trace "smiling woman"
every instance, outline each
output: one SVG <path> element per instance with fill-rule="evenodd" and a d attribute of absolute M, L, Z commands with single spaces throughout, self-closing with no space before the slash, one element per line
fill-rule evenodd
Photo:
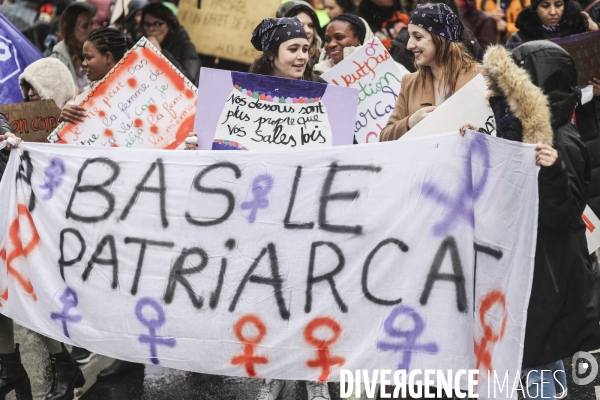
<path fill-rule="evenodd" d="M 441 3 L 430 5 L 417 5 L 408 26 L 409 38 L 407 49 L 413 52 L 417 69 L 416 73 L 403 75 L 400 94 L 396 102 L 395 109 L 381 133 L 380 141 L 388 141 L 398 139 L 432 112 L 443 102 L 476 76 L 479 72 L 479 66 L 469 54 L 462 44 L 464 40 L 462 36 L 463 26 L 459 19 L 446 4 Z"/>

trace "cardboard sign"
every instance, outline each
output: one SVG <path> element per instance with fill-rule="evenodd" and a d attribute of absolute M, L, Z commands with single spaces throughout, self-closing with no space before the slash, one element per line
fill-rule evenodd
<path fill-rule="evenodd" d="M 265 18 L 274 18 L 277 10 L 282 0 L 182 0 L 179 4 L 178 20 L 185 28 L 199 53 L 220 57 L 244 63 L 250 64 L 261 54 L 250 44 L 251 34 L 255 27 Z"/>
<path fill-rule="evenodd" d="M 174 67 L 146 38 L 142 38 L 123 58 L 93 89 L 87 98 L 80 103 L 87 111 L 85 121 L 77 124 L 63 123 L 47 138 L 52 143 L 73 144 L 112 147 L 169 149 L 174 149 L 181 145 L 193 127 L 196 106 L 197 88 Z"/>
<path fill-rule="evenodd" d="M 0 110 L 5 114 L 11 126 L 12 131 L 23 140 L 27 142 L 48 142 L 47 137 L 59 124 L 58 120 L 60 115 L 61 110 L 58 108 L 53 100 L 40 101 L 12 104 L 0 106 Z"/>
<path fill-rule="evenodd" d="M 199 90 L 203 94 L 199 97 L 194 131 L 198 134 L 198 149 L 276 150 L 293 149 L 308 147 L 328 147 L 334 145 L 352 144 L 352 132 L 358 93 L 356 89 L 338 87 L 321 83 L 228 71 L 202 68 L 200 76 Z"/>
<path fill-rule="evenodd" d="M 585 87 L 589 85 L 589 81 L 593 78 L 600 78 L 600 31 L 594 31 L 581 34 L 568 36 L 564 38 L 551 40 L 564 48 L 572 57 L 575 63 L 578 75 L 578 87 Z"/>
<path fill-rule="evenodd" d="M 378 142 L 380 132 L 386 124 L 395 107 L 395 103 L 399 93 L 403 74 L 378 38 L 375 38 L 366 43 L 349 57 L 339 63 L 334 67 L 320 76 L 328 82 L 339 86 L 356 88 L 359 92 L 358 103 L 354 133 L 357 143 Z M 447 129 L 446 132 L 453 129 Z"/>
<path fill-rule="evenodd" d="M 537 171 L 534 147 L 475 133 L 463 137 L 456 133 L 378 144 L 265 152 L 200 151 L 168 152 L 157 150 L 27 144 L 13 151 L 0 185 L 0 270 L 0 303 L 2 313 L 22 325 L 56 339 L 123 360 L 220 375 L 301 380 L 337 381 L 343 369 L 440 370 L 480 369 L 479 398 L 487 399 L 486 371 L 494 371 L 511 389 L 521 365 L 526 316 L 533 273 L 537 219 Z M 17 179 L 28 171 L 28 179 Z"/>
<path fill-rule="evenodd" d="M 423 136 L 438 134 L 453 130 L 457 130 L 465 124 L 469 123 L 479 128 L 481 133 L 482 132 L 496 137 L 495 120 L 493 112 L 486 98 L 487 92 L 487 84 L 484 77 L 479 74 L 439 106 L 425 118 L 407 132 L 401 139 Z"/>

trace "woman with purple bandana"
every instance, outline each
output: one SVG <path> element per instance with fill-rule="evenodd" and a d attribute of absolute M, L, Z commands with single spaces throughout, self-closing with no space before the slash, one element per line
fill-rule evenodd
<path fill-rule="evenodd" d="M 398 139 L 422 120 L 438 106 L 472 79 L 479 73 L 479 66 L 466 50 L 462 44 L 464 40 L 462 36 L 463 26 L 459 19 L 445 3 L 418 5 L 412 14 L 408 27 L 410 37 L 406 48 L 414 53 L 417 72 L 403 76 L 400 93 L 393 112 L 381 133 L 380 141 L 389 141 Z"/>

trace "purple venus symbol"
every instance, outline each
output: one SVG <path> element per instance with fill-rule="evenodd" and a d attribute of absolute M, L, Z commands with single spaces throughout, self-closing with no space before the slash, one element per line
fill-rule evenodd
<path fill-rule="evenodd" d="M 40 189 L 47 190 L 47 192 L 42 199 L 47 200 L 53 198 L 54 190 L 61 186 L 66 169 L 64 163 L 62 159 L 57 157 L 52 157 L 50 163 L 45 169 L 45 173 L 44 184 L 40 185 Z"/>
<path fill-rule="evenodd" d="M 424 194 L 432 199 L 436 202 L 448 208 L 445 218 L 441 221 L 434 225 L 433 230 L 434 235 L 439 236 L 446 236 L 457 224 L 459 219 L 464 219 L 474 228 L 474 207 L 473 203 L 481 196 L 487 182 L 490 168 L 490 153 L 485 135 L 478 134 L 473 136 L 469 151 L 468 157 L 466 157 L 465 170 L 463 177 L 462 187 L 458 193 L 454 196 L 441 190 L 432 183 L 428 183 L 424 185 Z M 472 159 L 476 154 L 480 157 L 483 168 L 482 174 L 478 181 L 472 176 Z"/>
<path fill-rule="evenodd" d="M 249 223 L 253 223 L 255 222 L 258 209 L 269 207 L 269 202 L 266 196 L 271 191 L 274 181 L 272 176 L 268 174 L 258 175 L 253 181 L 252 184 L 253 200 L 244 202 L 240 205 L 243 210 L 250 210 L 250 214 L 248 218 Z"/>
<path fill-rule="evenodd" d="M 398 365 L 398 369 L 408 371 L 410 366 L 412 352 L 424 352 L 436 354 L 438 351 L 438 347 L 436 343 L 416 344 L 417 339 L 422 333 L 425 327 L 423 319 L 415 310 L 408 306 L 400 305 L 394 308 L 384 323 L 384 329 L 389 337 L 403 339 L 405 340 L 396 343 L 382 342 L 380 341 L 376 344 L 378 349 L 384 351 L 403 352 L 402 359 Z M 411 318 L 413 323 L 413 330 L 407 330 L 397 329 L 394 325 L 398 317 L 405 315 Z"/>
<path fill-rule="evenodd" d="M 75 308 L 78 304 L 78 300 L 76 292 L 74 290 L 67 286 L 60 298 L 60 300 L 63 304 L 62 313 L 51 313 L 51 319 L 54 320 L 61 319 L 62 323 L 64 335 L 68 338 L 70 338 L 70 335 L 68 331 L 67 323 L 76 323 L 82 320 L 82 315 L 70 315 L 69 312 L 71 308 Z"/>
<path fill-rule="evenodd" d="M 150 359 L 153 364 L 158 365 L 159 361 L 157 354 L 157 345 L 161 345 L 171 347 L 175 347 L 177 341 L 173 338 L 156 337 L 156 328 L 158 328 L 165 324 L 166 320 L 164 311 L 160 304 L 155 300 L 149 297 L 143 297 L 138 302 L 135 311 L 137 319 L 144 325 L 148 327 L 149 331 L 149 335 L 141 334 L 138 339 L 140 343 L 147 344 L 150 346 Z M 152 309 L 156 312 L 156 319 L 147 319 L 143 313 L 144 307 L 148 307 Z"/>

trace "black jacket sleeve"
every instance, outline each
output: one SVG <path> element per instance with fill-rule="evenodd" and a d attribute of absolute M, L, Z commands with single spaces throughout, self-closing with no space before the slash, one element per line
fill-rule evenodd
<path fill-rule="evenodd" d="M 184 42 L 174 44 L 171 48 L 166 48 L 162 49 L 163 55 L 195 85 L 197 86 L 201 64 L 200 59 L 196 51 L 194 44 L 188 39 L 183 41 Z"/>
<path fill-rule="evenodd" d="M 555 146 L 559 153 L 559 159 L 550 167 L 542 167 L 538 176 L 539 194 L 539 217 L 540 223 L 551 229 L 568 229 L 574 221 L 581 221 L 581 216 L 586 205 L 587 195 L 591 172 L 588 155 L 585 146 L 580 140 L 574 127 L 570 123 L 560 128 L 560 134 L 555 134 Z"/>

